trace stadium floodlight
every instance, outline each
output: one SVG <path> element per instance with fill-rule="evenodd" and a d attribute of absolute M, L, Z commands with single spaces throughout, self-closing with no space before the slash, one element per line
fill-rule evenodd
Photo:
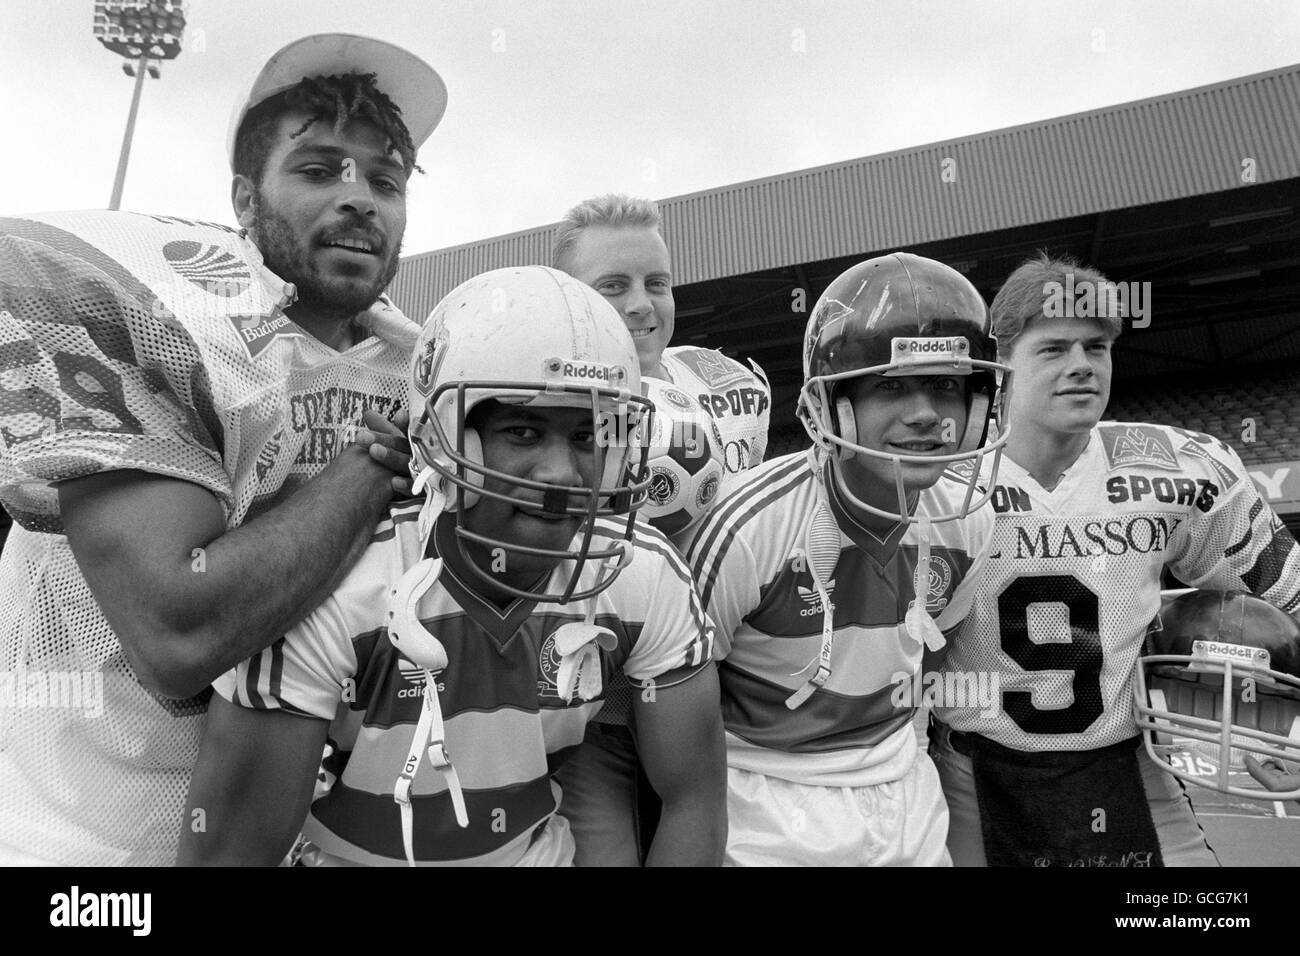
<path fill-rule="evenodd" d="M 145 75 L 159 79 L 161 61 L 175 59 L 181 51 L 182 36 L 186 20 L 184 0 L 95 0 L 93 15 L 93 35 L 106 49 L 125 58 L 123 71 L 136 79 L 109 208 L 115 210 L 119 208 L 134 129 Z"/>

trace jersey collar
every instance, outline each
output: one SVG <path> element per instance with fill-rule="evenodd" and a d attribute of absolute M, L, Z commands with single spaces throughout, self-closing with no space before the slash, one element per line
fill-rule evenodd
<path fill-rule="evenodd" d="M 907 530 L 907 523 L 898 521 L 883 539 L 857 521 L 841 501 L 833 479 L 828 474 L 825 484 L 829 506 L 842 533 L 850 538 L 856 546 L 883 568 L 894 553 Z"/>
<path fill-rule="evenodd" d="M 473 621 L 490 634 L 502 651 L 535 609 L 537 601 L 518 598 L 502 609 L 478 594 L 470 582 L 477 581 L 477 576 L 469 569 L 457 543 L 455 533 L 455 516 L 449 512 L 442 512 L 436 520 L 431 542 L 433 547 L 444 562 L 441 582 L 451 596 Z M 543 586 L 550 577 L 551 571 L 541 576 L 534 586 Z"/>

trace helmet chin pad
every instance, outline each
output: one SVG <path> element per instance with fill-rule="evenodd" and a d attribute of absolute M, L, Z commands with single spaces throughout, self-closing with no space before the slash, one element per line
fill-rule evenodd
<path fill-rule="evenodd" d="M 852 402 L 847 396 L 841 396 L 835 399 L 834 407 L 835 413 L 835 426 L 836 434 L 845 441 L 851 444 L 858 444 L 855 417 Z M 837 457 L 841 460 L 846 460 L 852 457 L 854 453 L 849 449 L 843 446 L 837 446 Z"/>
<path fill-rule="evenodd" d="M 448 511 L 467 510 L 475 505 L 481 496 L 468 488 L 457 485 L 445 476 L 439 476 L 438 480 L 439 488 L 445 499 L 444 510 Z M 483 454 L 481 437 L 476 429 L 465 427 L 463 437 L 464 457 L 472 464 L 483 467 Z M 484 482 L 484 476 L 482 472 L 473 468 L 460 466 L 452 466 L 459 469 L 460 474 L 469 485 L 482 488 Z"/>

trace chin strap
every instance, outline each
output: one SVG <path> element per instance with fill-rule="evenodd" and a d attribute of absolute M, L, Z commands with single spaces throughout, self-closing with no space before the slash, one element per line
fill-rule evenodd
<path fill-rule="evenodd" d="M 571 702 L 576 691 L 583 701 L 589 701 L 601 694 L 602 686 L 600 650 L 613 651 L 617 646 L 617 638 L 611 630 L 594 625 L 594 602 L 585 622 L 570 622 L 561 626 L 554 634 L 555 648 L 561 659 L 557 677 L 557 692 L 566 703 Z"/>
<path fill-rule="evenodd" d="M 576 691 L 583 701 L 590 701 L 602 692 L 600 649 L 611 652 L 617 648 L 617 637 L 611 630 L 594 624 L 597 602 L 591 599 L 585 622 L 568 622 L 554 632 L 555 649 L 561 660 L 557 675 L 557 692 L 566 703 L 570 703 Z M 625 539 L 615 543 L 620 552 L 617 557 L 606 558 L 602 564 L 602 572 L 620 570 L 630 564 L 634 554 L 633 544 Z"/>
<path fill-rule="evenodd" d="M 427 557 L 408 570 L 389 594 L 388 627 L 390 640 L 401 653 L 421 668 L 424 680 L 421 711 L 406 760 L 393 792 L 395 802 L 399 805 L 404 851 L 409 865 L 414 866 L 412 788 L 419 771 L 426 746 L 429 763 L 443 775 L 452 801 L 457 822 L 463 829 L 469 824 L 462 787 L 446 746 L 445 729 L 438 697 L 437 676 L 447 667 L 448 659 L 444 645 L 419 622 L 418 609 L 421 598 L 436 582 L 442 570 L 442 559 Z"/>
<path fill-rule="evenodd" d="M 432 467 L 425 465 L 413 474 L 412 496 L 417 497 L 423 493 L 425 498 L 418 517 L 417 532 L 422 546 L 427 548 L 432 532 L 434 522 L 445 506 L 445 499 L 443 495 L 436 492 L 437 484 L 432 488 L 428 487 L 431 480 L 436 477 L 436 473 Z M 413 468 L 416 460 L 412 457 Z"/>
<path fill-rule="evenodd" d="M 945 645 L 946 640 L 927 610 L 927 598 L 930 590 L 931 524 L 928 516 L 922 515 L 917 520 L 918 546 L 918 556 L 914 579 L 914 599 L 905 616 L 905 627 L 912 639 L 925 645 L 930 651 L 937 651 Z"/>
<path fill-rule="evenodd" d="M 834 638 L 834 610 L 827 585 L 831 581 L 840 553 L 840 531 L 824 495 L 822 480 L 826 464 L 825 452 L 819 452 L 817 456 L 816 505 L 813 516 L 805 531 L 804 544 L 808 567 L 822 607 L 822 638 L 819 655 L 792 676 L 799 676 L 813 667 L 817 668 L 812 677 L 785 701 L 786 708 L 796 710 L 818 689 L 824 686 L 832 673 L 831 662 Z"/>

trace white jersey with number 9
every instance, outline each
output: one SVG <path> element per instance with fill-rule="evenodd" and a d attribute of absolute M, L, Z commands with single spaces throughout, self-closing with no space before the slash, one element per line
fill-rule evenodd
<path fill-rule="evenodd" d="M 997 673 L 1000 698 L 995 709 L 940 707 L 935 714 L 956 730 L 980 734 L 1008 747 L 1026 751 L 1093 750 L 1137 735 L 1131 709 L 1133 670 L 1148 626 L 1161 606 L 1161 575 L 1165 565 L 1191 587 L 1251 592 L 1294 615 L 1300 607 L 1300 548 L 1256 490 L 1236 453 L 1210 436 L 1161 425 L 1105 422 L 1093 428 L 1088 446 L 1050 493 L 1026 471 L 1004 456 L 991 502 L 996 514 L 994 547 L 965 628 L 944 663 L 946 687 L 961 675 Z"/>

